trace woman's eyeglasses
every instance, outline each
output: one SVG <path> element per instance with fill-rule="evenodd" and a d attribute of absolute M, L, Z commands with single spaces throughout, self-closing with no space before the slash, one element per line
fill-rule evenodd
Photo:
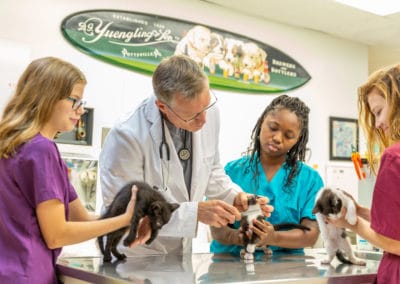
<path fill-rule="evenodd" d="M 66 99 L 72 102 L 73 102 L 72 107 L 73 110 L 77 110 L 82 107 L 84 107 L 86 105 L 86 101 L 79 99 L 78 99 L 71 97 L 67 97 Z"/>

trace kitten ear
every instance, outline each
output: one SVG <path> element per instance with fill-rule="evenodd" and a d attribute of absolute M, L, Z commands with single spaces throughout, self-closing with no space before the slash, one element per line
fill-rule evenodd
<path fill-rule="evenodd" d="M 315 204 L 315 205 L 312 211 L 312 214 L 314 214 L 322 212 L 322 207 L 319 201 Z"/>
<path fill-rule="evenodd" d="M 171 207 L 171 212 L 175 211 L 179 206 L 179 204 L 175 203 L 169 203 L 170 209 Z"/>

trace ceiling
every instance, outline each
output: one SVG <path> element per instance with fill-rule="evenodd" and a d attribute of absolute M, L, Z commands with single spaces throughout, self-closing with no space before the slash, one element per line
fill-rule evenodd
<path fill-rule="evenodd" d="M 371 72 L 376 69 L 389 64 L 400 62 L 400 13 L 382 17 L 347 6 L 331 0 L 223 0 L 202 0 L 214 4 L 249 15 L 289 25 L 312 30 L 368 45 L 369 47 L 369 71 Z"/>

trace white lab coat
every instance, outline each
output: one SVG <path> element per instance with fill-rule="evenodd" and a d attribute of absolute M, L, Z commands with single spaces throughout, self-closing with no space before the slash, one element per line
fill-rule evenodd
<path fill-rule="evenodd" d="M 151 245 L 129 249 L 130 253 L 120 245 L 119 249 L 128 255 L 133 252 L 142 253 L 163 253 L 174 252 L 179 253 L 191 251 L 191 238 L 196 237 L 198 202 L 203 200 L 205 196 L 210 199 L 221 199 L 232 205 L 234 198 L 241 189 L 227 176 L 219 161 L 218 141 L 220 120 L 218 108 L 215 106 L 208 110 L 206 123 L 201 130 L 193 133 L 192 140 L 192 175 L 190 195 L 190 200 L 186 186 L 181 164 L 167 126 L 165 129 L 166 142 L 170 149 L 170 159 L 168 163 L 165 148 L 163 150 L 163 159 L 160 158 L 160 145 L 162 141 L 162 134 L 161 115 L 155 103 L 156 96 L 152 96 L 141 103 L 137 109 L 119 122 L 112 128 L 106 138 L 100 156 L 100 178 L 104 204 L 107 207 L 112 201 L 117 192 L 127 183 L 135 180 L 144 181 L 153 186 L 163 189 L 163 177 L 169 190 L 161 192 L 167 201 L 179 203 L 180 207 L 174 213 L 169 223 L 160 230 L 158 238 Z"/>

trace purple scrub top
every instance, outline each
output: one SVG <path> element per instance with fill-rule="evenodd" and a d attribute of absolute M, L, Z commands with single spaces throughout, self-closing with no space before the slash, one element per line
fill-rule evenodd
<path fill-rule="evenodd" d="M 57 199 L 64 203 L 66 220 L 68 219 L 69 203 L 78 197 L 68 178 L 67 168 L 54 142 L 38 134 L 28 142 L 19 147 L 16 154 L 6 159 L 0 159 L 0 283 L 57 283 L 55 268 L 57 258 L 61 252 L 61 248 L 51 250 L 47 247 L 41 234 L 36 213 L 36 207 L 42 202 L 53 199 Z"/>

